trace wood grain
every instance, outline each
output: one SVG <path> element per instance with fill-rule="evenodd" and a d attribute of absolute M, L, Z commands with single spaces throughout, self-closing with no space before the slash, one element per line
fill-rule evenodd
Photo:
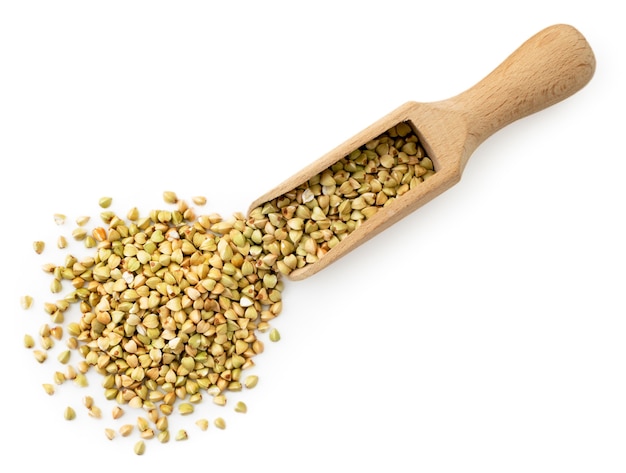
<path fill-rule="evenodd" d="M 399 198 L 391 205 L 384 207 L 315 263 L 293 271 L 288 277 L 293 280 L 302 280 L 316 273 L 456 184 L 460 179 L 467 162 L 477 147 L 494 133 L 513 122 L 562 101 L 584 87 L 591 79 L 595 70 L 595 58 L 592 50 L 583 35 L 571 25 L 557 24 L 542 30 L 525 42 L 480 82 L 460 94 L 443 101 L 426 103 L 407 102 L 287 179 L 252 203 L 250 210 L 295 188 L 329 167 L 356 149 L 400 122 L 410 122 L 435 166 L 436 174 Z"/>

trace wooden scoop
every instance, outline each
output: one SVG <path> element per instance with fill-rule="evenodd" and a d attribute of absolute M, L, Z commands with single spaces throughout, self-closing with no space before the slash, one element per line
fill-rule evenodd
<path fill-rule="evenodd" d="M 560 24 L 548 27 L 530 38 L 481 81 L 463 93 L 446 100 L 428 103 L 408 102 L 309 165 L 252 203 L 251 210 L 296 188 L 374 138 L 401 122 L 410 121 L 422 145 L 434 164 L 435 174 L 400 197 L 390 205 L 382 208 L 316 262 L 295 270 L 287 276 L 293 280 L 302 280 L 316 273 L 448 189 L 459 181 L 467 161 L 478 146 L 495 132 L 515 121 L 565 99 L 585 86 L 593 76 L 595 68 L 594 54 L 584 37 L 572 26 Z"/>

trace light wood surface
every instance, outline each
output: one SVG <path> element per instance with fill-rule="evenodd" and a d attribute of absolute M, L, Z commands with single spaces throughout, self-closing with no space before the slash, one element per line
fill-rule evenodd
<path fill-rule="evenodd" d="M 504 126 L 565 99 L 584 87 L 594 75 L 595 61 L 593 52 L 583 35 L 572 26 L 559 24 L 544 29 L 525 42 L 480 82 L 460 94 L 446 100 L 428 103 L 408 102 L 390 113 L 295 174 L 251 204 L 250 210 L 297 187 L 375 137 L 402 121 L 411 121 L 429 157 L 434 161 L 436 174 L 399 198 L 391 205 L 384 207 L 315 263 L 293 271 L 288 277 L 293 280 L 302 280 L 321 270 L 457 183 L 470 156 L 481 143 Z"/>

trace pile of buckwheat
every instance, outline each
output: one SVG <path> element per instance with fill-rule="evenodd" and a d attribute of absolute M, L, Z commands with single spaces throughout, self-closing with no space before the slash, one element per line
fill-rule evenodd
<path fill-rule="evenodd" d="M 258 334 L 267 332 L 270 341 L 279 341 L 280 333 L 270 324 L 282 311 L 283 276 L 318 260 L 383 206 L 389 205 L 434 173 L 433 165 L 408 122 L 398 124 L 298 187 L 252 210 L 247 216 L 237 212 L 227 220 L 216 214 L 196 215 L 196 208 L 206 205 L 205 197 L 193 197 L 193 207 L 169 190 L 162 194 L 166 207 L 143 214 L 133 207 L 123 217 L 109 210 L 111 197 L 100 198 L 100 220 L 93 226 L 91 217 L 79 217 L 69 236 L 59 236 L 55 246 L 65 251 L 69 240 L 82 243 L 89 255 L 81 258 L 68 253 L 63 262 L 43 264 L 43 270 L 50 275 L 52 300 L 42 303 L 47 316 L 36 337 L 27 333 L 23 342 L 40 364 L 47 361 L 54 345 L 65 343 L 55 352 L 57 365 L 50 381 L 42 384 L 45 392 L 51 395 L 68 381 L 87 389 L 87 372 L 94 371 L 100 375 L 104 399 L 115 402 L 109 418 L 120 419 L 128 408 L 137 411 L 136 421 L 117 428 L 104 428 L 107 439 L 139 433 L 134 453 L 145 453 L 145 441 L 156 437 L 161 444 L 170 441 L 169 415 L 176 413 L 187 417 L 207 395 L 215 405 L 226 406 L 230 394 L 256 387 L 258 376 L 245 374 L 265 347 Z M 90 417 L 101 418 L 102 410 L 89 394 L 82 401 Z M 32 244 L 37 254 L 44 254 L 47 243 L 39 239 Z M 176 440 L 187 440 L 189 431 L 180 428 L 172 437 Z M 68 405 L 63 416 L 69 421 L 76 417 L 76 409 Z M 209 420 L 199 417 L 194 423 L 202 430 L 209 428 Z M 22 308 L 29 309 L 33 304 L 32 296 L 21 297 Z M 235 412 L 246 413 L 247 405 L 241 400 L 234 405 Z M 224 430 L 226 422 L 222 416 L 213 419 L 214 426 Z M 53 216 L 59 227 L 67 224 L 63 213 Z M 71 307 L 78 307 L 79 317 L 71 317 Z"/>

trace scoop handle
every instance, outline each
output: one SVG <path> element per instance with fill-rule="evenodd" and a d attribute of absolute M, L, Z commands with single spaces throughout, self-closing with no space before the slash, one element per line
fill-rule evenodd
<path fill-rule="evenodd" d="M 591 79 L 595 70 L 595 58 L 591 48 L 581 33 L 571 25 L 557 24 L 540 31 L 526 41 L 487 76 L 471 88 L 460 94 L 445 101 L 447 106 L 455 109 L 465 118 L 468 136 L 467 151 L 471 151 L 495 132 L 514 121 L 541 110 L 565 99 L 584 87 Z"/>

